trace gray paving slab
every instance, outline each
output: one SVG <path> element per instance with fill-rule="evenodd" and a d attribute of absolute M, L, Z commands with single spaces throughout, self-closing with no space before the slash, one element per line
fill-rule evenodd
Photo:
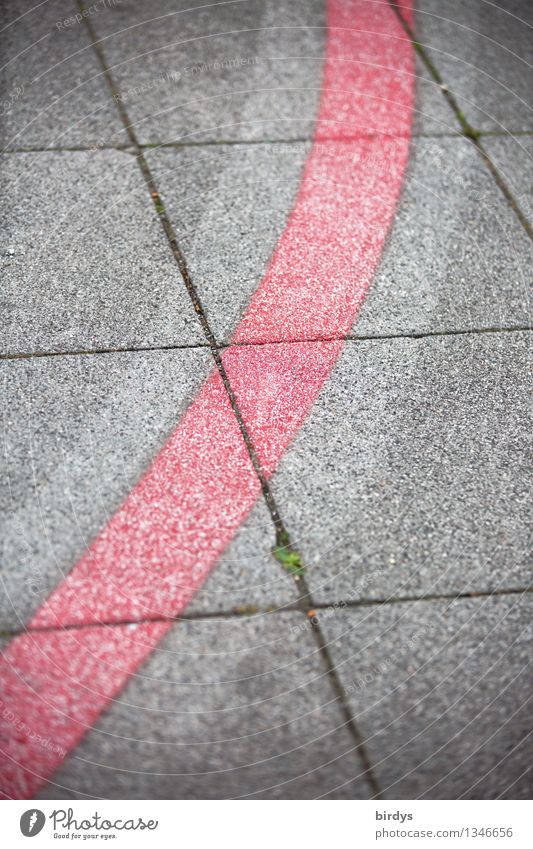
<path fill-rule="evenodd" d="M 1 560 L 0 629 L 19 629 L 83 553 L 91 540 L 121 502 L 172 431 L 210 369 L 210 355 L 203 350 L 173 351 L 56 357 L 1 362 L 4 463 L 1 507 L 3 548 Z M 294 601 L 294 584 L 269 554 L 274 541 L 273 528 L 264 504 L 260 501 L 187 612 L 196 613 L 254 605 L 263 608 Z"/>
<path fill-rule="evenodd" d="M 354 335 L 433 332 L 531 325 L 531 296 L 533 245 L 473 145 L 465 139 L 416 139 L 413 144 L 401 201 L 379 268 L 353 331 Z"/>
<path fill-rule="evenodd" d="M 145 143 L 170 142 L 180 140 L 205 141 L 309 138 L 315 130 L 326 38 L 325 5 L 317 0 L 305 3 L 290 3 L 282 0 L 267 5 L 253 0 L 212 10 L 197 9 L 189 2 L 172 3 L 161 0 L 150 5 L 149 14 L 142 4 L 118 5 L 106 15 L 92 18 L 116 81 L 119 96 L 126 107 L 140 139 Z M 422 63 L 417 59 L 415 132 L 448 132 L 459 128 L 452 112 Z"/>
<path fill-rule="evenodd" d="M 448 602 L 442 601 L 420 602 L 340 611 L 323 623 L 332 655 L 362 733 L 385 798 L 469 799 L 530 798 L 532 789 L 531 765 L 532 745 L 530 716 L 532 695 L 530 667 L 533 632 L 531 628 L 532 598 L 528 596 L 504 596 Z"/>
<path fill-rule="evenodd" d="M 161 798 L 186 799 L 267 798 L 300 799 L 330 794 L 335 798 L 369 798 L 369 787 L 359 778 L 361 767 L 311 635 L 302 637 L 299 627 L 303 615 L 284 613 L 245 618 L 188 621 L 177 624 L 56 774 L 53 783 L 44 788 L 41 798 Z M 339 784 L 344 785 L 340 791 L 332 790 Z"/>
<path fill-rule="evenodd" d="M 355 335 L 383 335 L 530 325 L 531 315 L 529 300 L 533 246 L 473 145 L 463 138 L 417 138 L 414 142 L 400 206 L 378 271 L 353 331 Z M 263 275 L 293 203 L 309 143 L 209 146 L 200 149 L 158 150 L 147 155 L 214 331 L 219 341 L 228 341 Z"/>
<path fill-rule="evenodd" d="M 533 129 L 533 101 L 531 95 L 533 88 L 533 44 L 531 38 L 531 9 L 526 0 L 509 0 L 488 4 L 481 0 L 465 3 L 460 0 L 421 0 L 417 5 L 416 26 L 417 36 L 445 83 L 456 98 L 459 107 L 472 125 L 479 130 L 507 130 L 512 132 Z"/>
<path fill-rule="evenodd" d="M 513 137 L 484 137 L 483 146 L 511 190 L 514 199 L 529 222 L 533 227 L 533 135 L 521 135 Z"/>
<path fill-rule="evenodd" d="M 528 562 L 530 514 L 527 494 L 530 488 L 530 385 L 531 341 L 528 333 L 513 333 L 347 342 L 342 355 L 303 426 L 285 454 L 271 482 L 273 494 L 295 545 L 303 554 L 314 599 L 328 605 L 366 598 L 383 599 L 441 593 L 476 592 L 530 585 L 533 570 Z M 277 377 L 265 373 L 265 382 Z"/>
<path fill-rule="evenodd" d="M 205 339 L 133 155 L 117 151 L 90 152 L 49 152 L 3 155 L 2 207 L 0 220 L 4 234 L 2 255 L 3 289 L 2 300 L 6 326 L 0 349 L 2 353 L 25 353 L 139 346 L 205 344 Z"/>
<path fill-rule="evenodd" d="M 455 134 L 461 129 L 456 116 L 442 92 L 440 85 L 435 82 L 425 64 L 419 56 L 415 54 L 415 97 L 413 114 L 412 131 L 414 135 L 434 135 Z"/>
<path fill-rule="evenodd" d="M 141 3 L 93 4 L 85 8 L 117 81 L 117 95 L 126 107 L 142 141 L 149 143 L 187 138 L 194 141 L 221 139 L 296 138 L 311 137 L 315 125 L 325 44 L 325 8 L 322 2 L 291 4 L 283 0 L 267 5 L 257 2 L 222 5 L 214 11 L 203 3 L 159 1 L 147 7 Z M 95 55 L 88 47 L 88 34 L 76 6 L 54 2 L 17 20 L 28 4 L 13 2 L 5 7 L 5 48 L 10 60 L 4 82 L 7 117 L 4 143 L 10 148 L 78 145 L 93 146 L 122 144 L 127 140 Z M 414 132 L 440 132 L 458 129 L 453 114 L 422 63 L 417 59 L 417 96 Z"/>
<path fill-rule="evenodd" d="M 117 94 L 124 104 L 140 141 L 146 143 L 193 141 L 308 138 L 313 132 L 321 84 L 325 36 L 325 6 L 321 0 L 295 4 L 282 0 L 267 4 L 257 0 L 206 7 L 204 3 L 156 1 L 148 9 L 144 3 L 122 3 L 91 19 L 116 82 Z"/>
<path fill-rule="evenodd" d="M 90 45 L 85 25 L 72 18 L 79 11 L 75 3 L 62 0 L 49 0 L 45 3 L 32 4 L 22 0 L 7 0 L 1 4 L 0 20 L 3 66 L 0 74 L 2 126 L 0 132 L 0 145 L 2 149 L 84 146 L 99 144 L 103 138 L 110 144 L 120 144 L 125 142 L 124 131 L 96 57 Z M 102 4 L 94 3 L 91 7 L 102 10 Z"/>

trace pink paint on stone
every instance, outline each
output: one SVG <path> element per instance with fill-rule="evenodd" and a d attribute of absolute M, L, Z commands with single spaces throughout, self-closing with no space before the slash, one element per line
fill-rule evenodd
<path fill-rule="evenodd" d="M 30 798 L 61 764 L 64 752 L 72 749 L 169 629 L 171 622 L 150 621 L 134 626 L 100 624 L 178 615 L 204 580 L 258 498 L 260 487 L 219 376 L 213 373 L 154 462 L 75 567 L 33 617 L 28 627 L 56 629 L 22 634 L 9 644 L 0 661 L 0 746 L 4 754 L 0 788 L 6 797 Z M 413 53 L 390 5 L 354 0 L 328 0 L 328 32 L 323 89 L 315 138 L 294 207 L 264 277 L 223 358 L 233 388 L 265 473 L 270 477 L 328 377 L 372 279 L 395 209 L 407 160 L 413 95 Z"/>
<path fill-rule="evenodd" d="M 174 615 L 181 611 L 201 584 L 258 497 L 260 486 L 218 371 L 212 374 L 155 460 L 68 576 L 42 605 L 29 623 L 31 628 L 127 621 Z"/>

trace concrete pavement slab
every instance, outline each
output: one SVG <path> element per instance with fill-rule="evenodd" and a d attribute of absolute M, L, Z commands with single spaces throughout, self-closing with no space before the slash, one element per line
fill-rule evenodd
<path fill-rule="evenodd" d="M 528 595 L 465 600 L 420 602 L 339 611 L 323 622 L 333 657 L 362 733 L 385 798 L 474 799 L 531 798 L 531 736 L 530 725 L 531 699 L 532 597 Z"/>
<path fill-rule="evenodd" d="M 210 355 L 203 350 L 127 353 L 0 362 L 4 398 L 2 430 L 6 460 L 2 504 L 3 547 L 1 576 L 0 629 L 19 629 L 70 570 L 101 526 L 107 521 L 171 433 L 212 366 Z M 274 607 L 296 600 L 293 582 L 278 566 L 269 553 L 274 541 L 273 527 L 264 503 L 260 501 L 187 612 L 226 610 L 247 606 Z"/>
<path fill-rule="evenodd" d="M 4 285 L 3 302 L 7 327 L 0 346 L 3 353 L 26 353 L 177 344 L 205 344 L 205 338 L 154 209 L 134 156 L 118 151 L 6 154 L 3 159 L 3 210 L 1 217 L 6 247 L 2 257 Z"/>
<path fill-rule="evenodd" d="M 302 552 L 315 598 L 339 615 L 338 608 L 351 601 L 437 593 L 484 592 L 529 585 L 532 571 L 527 567 L 527 334 L 491 331 L 528 324 L 528 272 L 532 251 L 526 235 L 474 148 L 464 139 L 417 139 L 404 194 L 379 273 L 353 335 L 367 337 L 472 331 L 471 335 L 350 342 L 271 484 L 294 545 Z M 5 388 L 6 538 L 1 627 L 16 630 L 69 570 L 165 441 L 212 366 L 205 342 L 132 154 L 114 151 L 6 155 L 6 305 L 11 328 L 3 350 L 8 353 L 176 346 L 186 350 L 9 360 L 0 363 Z M 324 13 L 315 2 L 304 6 L 225 3 L 218 18 L 199 10 L 184 47 L 162 43 L 172 37 L 168 3 L 153 6 L 154 23 L 138 28 L 144 5 L 109 4 L 109 18 L 90 13 L 120 86 L 117 96 L 132 113 L 142 140 L 180 140 L 184 120 L 189 141 L 224 138 L 220 121 L 254 144 L 216 144 L 150 152 L 148 156 L 215 333 L 222 342 L 229 340 L 266 268 L 292 207 L 310 142 L 263 143 L 266 138 L 287 138 L 286 127 L 297 122 L 304 138 L 312 134 L 323 52 L 323 26 L 299 23 Z M 199 704 L 189 678 L 172 685 L 175 663 L 153 658 L 158 684 L 141 682 L 137 702 L 118 702 L 81 747 L 83 761 L 68 761 L 59 799 L 103 790 L 105 795 L 141 797 L 156 794 L 174 797 L 364 795 L 337 708 L 307 701 L 332 697 L 318 673 L 311 634 L 296 627 L 297 615 L 213 620 L 213 612 L 275 608 L 295 600 L 293 580 L 272 560 L 273 526 L 260 500 L 186 613 L 205 619 L 180 623 L 172 632 L 208 654 L 211 639 L 219 654 L 205 667 L 206 701 Z M 260 346 L 266 369 L 238 375 L 237 400 L 256 409 L 267 447 L 251 432 L 258 451 L 272 461 L 299 413 L 287 405 L 323 380 L 309 341 L 307 353 L 282 372 L 269 344 Z M 517 708 L 516 737 L 501 736 L 493 748 L 479 735 L 467 765 L 458 762 L 448 734 L 437 774 L 439 795 L 452 768 L 465 795 L 499 793 L 495 757 L 502 760 L 508 787 L 524 795 L 522 732 L 522 708 L 505 697 L 481 729 L 488 732 Z M 260 685 L 256 694 L 240 684 L 270 667 L 258 648 L 266 639 L 305 671 L 296 705 L 297 726 L 277 735 L 278 720 L 290 709 L 262 705 L 290 692 Z M 489 139 L 489 152 L 500 162 L 508 158 L 513 192 L 521 183 L 519 203 L 529 215 L 527 172 L 507 139 Z M 435 744 L 430 732 L 420 750 L 412 749 L 417 785 L 410 784 L 403 764 L 383 776 L 392 785 L 429 792 L 434 773 L 425 772 L 425 754 Z M 230 696 L 211 675 L 224 669 L 219 655 L 241 655 L 243 643 L 255 655 L 248 676 L 229 668 Z M 428 102 L 430 117 L 414 120 L 417 131 L 435 131 L 432 121 L 446 101 L 430 82 L 419 85 L 419 105 Z M 211 750 L 198 713 L 233 714 Z M 168 715 L 184 699 L 192 705 L 193 720 L 177 718 L 167 758 Z M 224 354 L 232 384 L 236 369 L 256 347 L 245 345 Z M 253 698 L 249 732 L 260 745 L 234 745 Z M 28 145 L 50 144 L 46 119 Z M 194 751 L 176 770 L 175 749 L 192 744 Z M 25 109 L 24 86 L 17 87 L 9 109 Z M 115 723 L 130 727 L 136 743 L 116 737 Z M 113 120 L 98 143 L 113 144 L 117 136 Z M 200 95 L 182 111 L 175 92 Z M 189 674 L 197 654 L 188 650 L 181 674 Z M 307 705 L 322 713 L 308 724 Z M 97 121 L 87 125 L 90 137 L 101 130 Z M 75 18 L 66 29 L 85 29 Z M 276 665 L 275 683 L 286 681 Z M 224 54 L 217 52 L 223 26 Z M 225 648 L 223 628 L 232 630 Z M 447 705 L 456 690 L 442 695 Z"/>
<path fill-rule="evenodd" d="M 485 149 L 512 192 L 514 199 L 529 222 L 533 227 L 533 135 L 522 135 L 514 137 L 492 137 L 488 136 L 483 139 Z"/>
<path fill-rule="evenodd" d="M 275 546 L 275 526 L 261 496 L 229 547 L 221 556 L 204 585 L 200 587 L 185 609 L 184 616 L 193 616 L 205 614 L 238 612 L 251 614 L 267 610 L 279 610 L 286 606 L 295 604 L 298 599 L 298 592 L 294 581 L 273 557 L 272 550 Z"/>
<path fill-rule="evenodd" d="M 72 567 L 102 523 L 108 518 L 168 436 L 211 365 L 208 352 L 190 351 L 110 354 L 78 357 L 59 357 L 1 362 L 4 401 L 3 431 L 7 460 L 5 484 L 3 492 L 3 564 L 2 627 L 19 628 Z"/>
<path fill-rule="evenodd" d="M 528 562 L 529 490 L 528 452 L 530 427 L 529 389 L 530 337 L 526 332 L 347 342 L 338 362 L 309 415 L 281 461 L 270 485 L 294 545 L 303 555 L 314 600 L 326 604 L 363 598 L 387 599 L 391 597 L 443 593 L 473 592 L 528 586 L 533 576 Z M 271 450 L 262 444 L 267 437 L 273 445 L 285 426 L 283 411 L 296 383 L 313 379 L 313 360 L 320 360 L 320 344 L 309 344 L 307 368 L 279 373 L 277 357 L 268 358 L 268 346 L 262 346 L 263 382 L 275 400 L 270 418 L 260 419 L 261 434 L 256 434 L 245 388 L 228 359 L 227 366 L 239 406 L 259 452 Z"/>
<path fill-rule="evenodd" d="M 3 66 L 0 76 L 2 92 L 2 108 L 1 149 L 9 149 L 80 146 L 89 147 L 105 139 L 108 144 L 121 144 L 125 142 L 124 131 L 97 59 L 91 47 L 87 32 L 75 3 L 53 0 L 33 6 L 22 0 L 6 0 L 2 5 L 0 22 Z M 97 13 L 104 14 L 105 4 L 94 2 L 91 7 Z"/>
<path fill-rule="evenodd" d="M 356 335 L 383 335 L 529 325 L 531 315 L 528 294 L 533 253 L 532 244 L 471 143 L 461 138 L 415 139 L 401 201 L 378 272 L 352 332 Z M 212 146 L 200 149 L 160 150 L 147 155 L 211 324 L 219 341 L 228 341 L 264 273 L 293 205 L 309 144 Z M 351 145 L 330 144 L 331 156 L 351 156 Z"/>
<path fill-rule="evenodd" d="M 41 794 L 42 798 L 281 798 L 312 798 L 329 793 L 339 783 L 343 790 L 331 794 L 336 798 L 366 798 L 370 789 L 360 777 L 361 766 L 316 648 L 312 635 L 302 638 L 298 628 L 302 614 L 286 613 L 244 618 L 180 622 L 175 626 L 61 768 Z"/>
<path fill-rule="evenodd" d="M 326 35 L 326 8 L 322 2 L 291 4 L 283 0 L 268 5 L 250 0 L 245 3 L 220 5 L 215 14 L 188 2 L 176 4 L 160 1 L 150 6 L 149 14 L 142 4 L 117 5 L 105 15 L 91 17 L 117 84 L 116 96 L 124 104 L 141 142 L 148 143 L 184 141 L 201 142 L 217 140 L 299 139 L 311 137 L 315 128 L 322 80 Z M 415 133 L 455 131 L 459 128 L 452 112 L 421 61 L 416 60 L 417 98 L 414 126 Z"/>
<path fill-rule="evenodd" d="M 402 196 L 382 261 L 354 329 L 354 335 L 409 333 L 524 326 L 531 325 L 531 267 L 533 248 L 530 240 L 472 144 L 467 139 L 417 139 L 413 144 Z"/>
<path fill-rule="evenodd" d="M 216 12 L 205 4 L 156 0 L 148 8 L 142 2 L 122 3 L 91 19 L 117 87 L 116 94 L 126 108 L 141 143 L 193 141 L 308 138 L 313 131 L 320 91 L 325 38 L 325 5 L 319 0 L 296 5 L 283 0 L 267 4 L 255 0 L 217 5 Z"/>
<path fill-rule="evenodd" d="M 464 4 L 459 0 L 422 0 L 417 4 L 416 36 L 457 101 L 458 105 L 472 126 L 479 130 L 506 130 L 513 132 L 533 129 L 532 73 L 533 49 L 530 30 L 532 21 L 529 4 L 523 0 L 509 0 L 488 5 L 480 0 Z"/>

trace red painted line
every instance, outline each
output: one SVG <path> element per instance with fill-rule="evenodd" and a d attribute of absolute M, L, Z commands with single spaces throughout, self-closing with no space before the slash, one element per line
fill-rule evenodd
<path fill-rule="evenodd" d="M 208 574 L 257 499 L 260 488 L 218 373 L 212 374 L 159 455 L 76 566 L 31 619 L 29 628 L 59 628 L 54 631 L 30 631 L 12 640 L 0 662 L 0 746 L 6 755 L 0 786 L 4 796 L 30 798 L 49 777 L 169 629 L 169 621 L 95 628 L 86 626 L 179 614 Z M 411 47 L 389 5 L 355 0 L 328 0 L 328 33 L 323 90 L 315 137 L 294 208 L 264 277 L 234 337 L 234 342 L 284 343 L 229 347 L 222 357 L 265 473 L 271 475 L 330 373 L 372 279 L 394 212 L 408 155 L 412 99 L 413 59 Z M 85 626 L 69 631 L 59 630 L 66 625 Z M 332 341 L 304 342 L 313 337 Z"/>

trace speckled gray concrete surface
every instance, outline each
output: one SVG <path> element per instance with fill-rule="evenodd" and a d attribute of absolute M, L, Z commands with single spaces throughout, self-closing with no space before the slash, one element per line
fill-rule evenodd
<path fill-rule="evenodd" d="M 361 766 L 310 633 L 303 636 L 298 626 L 305 621 L 300 613 L 284 613 L 245 618 L 179 622 L 68 760 L 41 794 L 41 798 L 82 798 L 86 795 L 108 798 L 314 798 L 328 793 L 335 798 L 368 798 L 371 792 L 361 776 Z"/>
<path fill-rule="evenodd" d="M 524 326 L 531 321 L 530 297 L 533 246 L 472 144 L 461 138 L 415 139 L 399 209 L 378 272 L 352 332 L 356 336 Z M 303 143 L 267 145 L 208 146 L 197 149 L 156 151 L 147 155 L 215 334 L 220 341 L 228 341 L 264 272 L 295 198 L 302 167 L 310 145 Z"/>
<path fill-rule="evenodd" d="M 121 3 L 104 15 L 94 16 L 93 23 L 115 80 L 118 95 L 124 104 L 140 141 L 146 143 L 193 141 L 309 138 L 313 133 L 321 83 L 325 36 L 325 6 L 320 0 L 297 4 L 282 0 L 266 4 L 257 0 L 234 4 L 220 4 L 214 14 L 212 8 L 199 3 L 158 1 L 148 6 L 139 2 Z"/>
<path fill-rule="evenodd" d="M 531 698 L 532 598 L 528 595 L 449 601 L 429 601 L 341 611 L 323 622 L 331 651 L 386 798 L 480 798 L 530 798 L 533 787 L 530 769 L 533 744 L 530 731 Z"/>
<path fill-rule="evenodd" d="M 260 498 L 228 548 L 219 559 L 212 573 L 187 606 L 186 615 L 218 612 L 279 610 L 288 605 L 295 605 L 298 595 L 294 580 L 273 557 L 272 550 L 275 545 L 275 527 L 264 501 Z"/>
<path fill-rule="evenodd" d="M 2 495 L 2 540 L 0 611 L 0 628 L 19 629 L 87 548 L 88 543 L 121 502 L 176 425 L 212 365 L 208 352 L 190 351 L 129 353 L 0 362 L 3 401 L 2 441 L 6 459 Z M 264 504 L 260 501 L 187 612 L 227 610 L 248 605 L 267 607 L 294 601 L 294 584 L 269 554 L 274 541 L 273 526 Z"/>
<path fill-rule="evenodd" d="M 473 145 L 464 138 L 414 140 L 401 200 L 381 263 L 353 331 L 354 335 L 408 333 L 523 326 L 531 324 L 531 296 L 533 249 L 531 242 Z"/>
<path fill-rule="evenodd" d="M 527 456 L 531 430 L 529 397 L 530 335 L 510 333 L 348 342 L 335 369 L 272 480 L 272 491 L 295 544 L 303 554 L 314 599 L 328 604 L 355 599 L 493 590 L 527 586 L 533 578 L 533 571 L 527 561 L 530 514 L 527 494 L 531 484 Z"/>
<path fill-rule="evenodd" d="M 85 26 L 77 22 L 63 23 L 79 11 L 75 3 L 62 0 L 49 0 L 45 3 L 33 4 L 20 0 L 3 0 L 0 13 L 0 43 L 3 59 L 0 81 L 2 105 L 1 148 L 8 149 L 79 146 L 90 147 L 105 138 L 108 144 L 122 144 L 125 140 L 123 128 L 105 82 L 97 59 L 92 50 Z"/>
<path fill-rule="evenodd" d="M 2 161 L 2 185 L 3 209 L 0 217 L 5 245 L 1 258 L 3 283 L 2 302 L 5 325 L 1 345 L 1 353 L 20 353 L 177 344 L 205 344 L 205 339 L 167 242 L 162 231 L 141 174 L 133 156 L 117 151 L 6 154 Z"/>
<path fill-rule="evenodd" d="M 460 0 L 421 0 L 417 3 L 416 28 L 417 37 L 471 124 L 479 130 L 507 130 L 512 132 L 533 129 L 533 102 L 531 94 L 533 87 L 533 43 L 531 37 L 532 14 L 530 4 L 525 0 L 503 0 L 497 3 L 487 3 L 477 0 L 465 3 Z"/>
<path fill-rule="evenodd" d="M 484 148 L 506 182 L 512 193 L 514 199 L 533 228 L 533 134 L 513 137 L 492 137 L 488 136 L 483 139 Z"/>
<path fill-rule="evenodd" d="M 217 9 L 216 16 L 201 3 L 163 0 L 150 3 L 149 9 L 142 3 L 125 0 L 115 4 L 90 4 L 96 11 L 89 16 L 115 80 L 120 99 L 127 110 L 142 143 L 189 141 L 311 138 L 314 129 L 320 91 L 325 40 L 325 9 L 319 0 L 298 5 L 281 0 L 268 5 L 254 0 Z M 76 146 L 124 145 L 126 136 L 97 59 L 90 48 L 86 26 L 72 17 L 80 13 L 75 3 L 49 2 L 17 20 L 28 4 L 11 1 L 3 6 L 4 25 L 10 25 L 2 35 L 5 56 L 11 60 L 2 73 L 6 108 L 2 143 L 9 149 Z M 417 60 L 417 100 L 414 124 L 415 132 L 447 132 L 458 128 L 452 113 L 424 66 Z"/>

